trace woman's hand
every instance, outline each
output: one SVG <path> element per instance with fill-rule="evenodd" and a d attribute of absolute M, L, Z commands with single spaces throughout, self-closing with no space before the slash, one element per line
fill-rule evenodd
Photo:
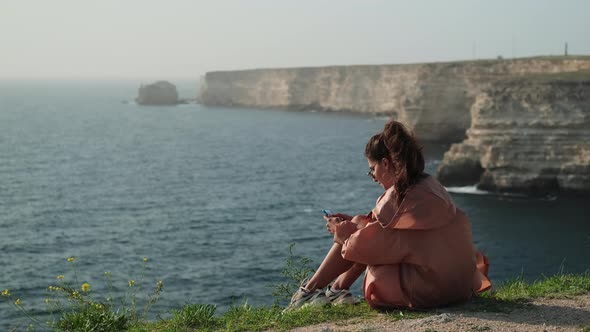
<path fill-rule="evenodd" d="M 357 226 L 358 225 L 350 221 L 346 220 L 333 225 L 333 230 L 334 238 L 334 242 L 343 245 L 346 240 L 355 232 L 358 230 Z"/>
<path fill-rule="evenodd" d="M 326 227 L 328 231 L 330 234 L 334 234 L 335 228 L 338 224 L 344 221 L 344 219 L 335 215 L 331 215 L 329 216 L 324 216 L 324 218 L 326 221 Z"/>
<path fill-rule="evenodd" d="M 323 217 L 326 221 L 326 225 L 327 229 L 330 234 L 334 234 L 334 242 L 341 244 L 343 244 L 348 238 L 353 233 L 358 230 L 358 224 L 354 223 L 349 220 L 344 220 L 341 218 L 334 215 Z"/>
<path fill-rule="evenodd" d="M 336 213 L 336 214 L 331 215 L 331 217 L 335 217 L 339 218 L 343 220 L 352 220 L 353 218 L 352 216 L 340 213 Z"/>
<path fill-rule="evenodd" d="M 366 215 L 358 215 L 353 217 L 349 215 L 338 213 L 327 216 L 323 216 L 326 221 L 326 228 L 330 234 L 334 234 L 337 225 L 345 221 L 352 221 L 353 224 L 355 224 L 357 229 L 360 229 L 365 227 L 368 221 Z"/>

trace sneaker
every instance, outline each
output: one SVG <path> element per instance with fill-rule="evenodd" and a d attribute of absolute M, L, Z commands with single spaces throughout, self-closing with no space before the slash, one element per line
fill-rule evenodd
<path fill-rule="evenodd" d="M 332 305 L 355 304 L 355 300 L 352 295 L 352 293 L 348 290 L 344 289 L 338 290 L 334 290 L 330 287 L 329 286 L 325 293 L 326 298 L 327 298 Z"/>
<path fill-rule="evenodd" d="M 291 301 L 289 305 L 286 310 L 304 307 L 311 305 L 324 305 L 330 303 L 330 302 L 323 291 L 324 290 L 318 289 L 314 291 L 310 291 L 304 288 L 305 287 L 300 287 L 298 291 L 292 296 Z"/>

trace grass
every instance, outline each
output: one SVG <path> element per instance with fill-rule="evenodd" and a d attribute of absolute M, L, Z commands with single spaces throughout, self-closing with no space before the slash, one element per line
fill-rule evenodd
<path fill-rule="evenodd" d="M 217 313 L 216 306 L 209 304 L 187 304 L 178 309 L 171 310 L 167 318 L 152 322 L 145 320 L 145 313 L 157 299 L 162 289 L 162 282 L 158 282 L 144 309 L 144 313 L 138 312 L 135 297 L 137 285 L 133 279 L 128 281 L 130 302 L 123 306 L 113 306 L 109 295 L 104 302 L 97 301 L 101 296 L 93 296 L 89 283 L 84 283 L 79 290 L 68 287 L 61 274 L 58 278 L 63 285 L 49 288 L 66 297 L 70 305 L 61 307 L 59 319 L 45 325 L 29 314 L 22 301 L 8 290 L 2 291 L 0 300 L 15 308 L 31 319 L 39 330 L 58 331 L 108 331 L 153 332 L 176 331 L 180 332 L 197 331 L 261 331 L 265 330 L 284 331 L 303 326 L 307 326 L 328 322 L 343 326 L 348 324 L 370 322 L 375 319 L 387 320 L 413 319 L 441 313 L 435 309 L 423 311 L 411 310 L 398 310 L 382 311 L 371 309 L 365 301 L 352 306 L 337 306 L 309 307 L 283 312 L 284 307 L 278 305 L 254 307 L 246 303 L 232 306 L 224 313 Z M 482 312 L 509 312 L 516 308 L 524 306 L 531 300 L 541 297 L 571 297 L 590 292 L 590 271 L 583 274 L 560 274 L 531 283 L 519 278 L 507 281 L 497 286 L 495 290 L 487 292 L 456 308 L 459 310 Z M 284 275 L 294 279 L 306 277 L 311 271 L 307 268 L 308 262 L 300 257 L 293 256 L 290 248 L 291 258 L 288 262 Z M 294 286 L 288 283 L 275 286 L 275 297 L 282 297 Z M 476 326 L 473 331 L 486 331 L 487 326 Z M 50 306 L 59 301 L 52 299 L 45 299 Z M 590 326 L 581 326 L 582 331 L 590 332 Z"/>
<path fill-rule="evenodd" d="M 529 284 L 521 278 L 510 280 L 500 285 L 497 291 L 492 295 L 495 299 L 507 301 L 527 301 L 535 298 L 544 297 L 569 297 L 586 293 L 590 291 L 590 272 L 582 274 L 561 274 L 545 278 L 539 281 Z"/>
<path fill-rule="evenodd" d="M 79 273 L 76 257 L 67 257 L 67 261 L 71 269 L 69 279 L 64 275 L 58 275 L 54 281 L 58 284 L 51 285 L 47 288 L 45 302 L 47 310 L 51 317 L 42 321 L 34 315 L 29 302 L 18 297 L 18 293 L 13 295 L 9 289 L 4 289 L 0 294 L 0 302 L 5 302 L 30 320 L 31 324 L 27 327 L 26 331 L 43 330 L 47 331 L 110 332 L 118 332 L 125 331 L 136 323 L 145 321 L 146 316 L 150 309 L 159 299 L 163 285 L 161 280 L 157 281 L 151 294 L 144 281 L 144 273 L 147 267 L 148 258 L 143 257 L 140 277 L 137 281 L 133 279 L 126 279 L 127 287 L 122 298 L 113 299 L 112 293 L 114 286 L 111 273 L 107 271 L 104 274 L 108 287 L 107 294 L 94 293 L 92 285 L 85 281 L 89 278 Z M 142 302 L 143 308 L 138 305 L 138 294 L 143 286 L 143 291 L 149 291 Z M 19 324 L 10 331 L 19 331 Z M 182 321 L 188 321 L 187 317 L 182 317 Z"/>
<path fill-rule="evenodd" d="M 171 318 L 152 323 L 148 322 L 139 323 L 128 329 L 132 332 L 189 331 L 258 331 L 269 330 L 284 331 L 297 327 L 314 325 L 325 322 L 330 322 L 344 325 L 352 321 L 360 322 L 378 318 L 392 320 L 421 318 L 436 313 L 435 311 L 420 311 L 404 310 L 380 311 L 371 309 L 364 301 L 354 306 L 341 306 L 309 307 L 282 313 L 282 307 L 276 306 L 255 308 L 246 304 L 238 306 L 233 306 L 227 311 L 217 316 L 211 311 L 212 305 L 186 305 L 179 312 L 186 311 L 182 316 L 175 310 Z M 566 274 L 549 277 L 533 283 L 528 283 L 521 278 L 514 279 L 501 284 L 494 291 L 485 293 L 464 306 L 465 310 L 478 311 L 506 312 L 522 306 L 533 299 L 541 297 L 570 297 L 590 292 L 590 273 L 576 275 Z M 490 328 L 486 326 L 476 326 L 473 331 L 485 331 Z M 201 317 L 197 319 L 189 318 L 184 323 L 180 317 L 196 317 Z M 203 311 L 207 314 L 196 314 Z"/>
<path fill-rule="evenodd" d="M 153 323 L 143 323 L 135 325 L 128 330 L 132 332 L 187 331 L 255 331 L 271 330 L 284 331 L 297 327 L 312 325 L 325 322 L 343 322 L 350 319 L 363 320 L 369 320 L 373 318 L 382 317 L 393 320 L 423 317 L 424 313 L 405 311 L 382 312 L 371 309 L 364 301 L 363 302 L 353 306 L 327 306 L 323 307 L 311 306 L 283 313 L 283 308 L 278 306 L 254 308 L 246 304 L 239 306 L 234 306 L 224 313 L 216 317 L 212 315 L 198 324 L 191 325 L 177 320 L 177 315 L 173 314 L 172 318 Z M 200 311 L 200 307 L 204 307 L 209 305 L 192 305 L 183 307 L 180 311 Z M 187 314 L 190 318 L 193 314 Z"/>

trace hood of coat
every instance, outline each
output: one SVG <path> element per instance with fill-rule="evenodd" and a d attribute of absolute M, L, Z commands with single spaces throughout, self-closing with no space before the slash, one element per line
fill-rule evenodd
<path fill-rule="evenodd" d="M 458 210 L 452 200 L 445 188 L 432 176 L 428 176 L 415 185 L 407 192 L 406 196 L 397 209 L 394 194 L 392 189 L 388 190 L 378 199 L 376 207 L 372 211 L 373 215 L 379 220 L 384 228 L 404 229 L 423 230 L 440 228 L 454 221 Z"/>

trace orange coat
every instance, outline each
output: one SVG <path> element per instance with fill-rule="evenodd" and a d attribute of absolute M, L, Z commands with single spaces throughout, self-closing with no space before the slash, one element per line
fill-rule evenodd
<path fill-rule="evenodd" d="M 488 263 L 487 258 L 476 249 L 473 244 L 470 224 L 464 212 L 456 207 L 447 191 L 434 177 L 428 176 L 412 187 L 398 208 L 392 188 L 388 190 L 378 199 L 375 207 L 369 215 L 373 220 L 365 227 L 352 234 L 345 242 L 342 249 L 343 258 L 350 261 L 366 264 L 367 269 L 363 287 L 367 302 L 373 307 L 405 307 L 428 308 L 467 300 L 475 293 L 491 288 L 491 283 L 487 275 Z"/>

